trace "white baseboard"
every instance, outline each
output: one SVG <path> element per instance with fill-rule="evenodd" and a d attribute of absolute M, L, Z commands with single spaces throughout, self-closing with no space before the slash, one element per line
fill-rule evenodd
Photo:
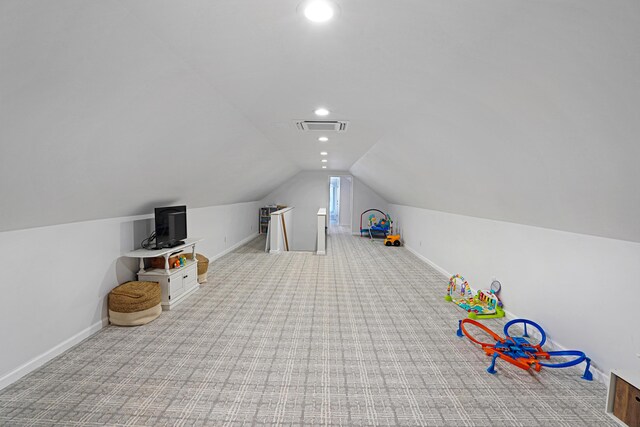
<path fill-rule="evenodd" d="M 242 240 L 221 252 L 213 256 L 209 256 L 209 261 L 210 263 L 216 260 L 238 248 L 246 244 L 260 236 L 260 234 L 251 234 Z"/>
<path fill-rule="evenodd" d="M 25 376 L 66 351 L 97 332 L 108 325 L 108 318 L 103 318 L 102 320 L 95 323 L 47 351 L 36 357 L 0 378 L 0 390 L 1 390 Z"/>
<path fill-rule="evenodd" d="M 452 274 L 415 250 L 415 249 L 405 245 L 405 248 L 415 255 L 417 257 L 444 275 L 449 279 L 452 275 Z M 604 384 L 608 384 L 609 380 L 608 376 L 595 366 L 594 367 L 593 360 L 590 369 L 593 375 L 594 380 Z M 548 337 L 544 348 L 551 351 L 558 351 L 567 350 L 565 347 Z M 515 319 L 522 318 L 509 311 L 505 310 L 505 319 L 509 321 Z M 477 291 L 472 288 L 473 293 Z"/>

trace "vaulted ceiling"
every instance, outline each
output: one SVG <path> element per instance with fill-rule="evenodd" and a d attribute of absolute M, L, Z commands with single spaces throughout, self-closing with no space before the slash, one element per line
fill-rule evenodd
<path fill-rule="evenodd" d="M 300 171 L 320 169 L 320 151 L 329 151 L 329 169 L 350 170 L 390 202 L 628 240 L 640 241 L 640 175 L 636 164 L 640 154 L 640 5 L 637 1 L 411 0 L 338 0 L 340 15 L 325 25 L 310 24 L 297 10 L 301 1 L 227 0 L 188 1 L 128 0 L 103 2 L 0 0 L 0 199 L 0 230 L 144 213 L 156 204 L 182 202 L 194 207 L 257 200 Z M 318 143 L 318 134 L 296 131 L 293 120 L 314 119 L 313 110 L 320 105 L 331 109 L 330 119 L 351 121 L 348 132 L 329 135 L 330 142 Z"/>

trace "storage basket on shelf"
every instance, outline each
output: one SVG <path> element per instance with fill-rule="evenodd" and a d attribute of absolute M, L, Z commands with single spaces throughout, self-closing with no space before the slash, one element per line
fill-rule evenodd
<path fill-rule="evenodd" d="M 198 283 L 205 283 L 207 280 L 207 270 L 208 272 L 209 259 L 201 254 L 197 253 L 196 256 L 197 261 L 198 279 Z M 188 259 L 192 259 L 192 253 L 182 254 Z"/>
<path fill-rule="evenodd" d="M 165 267 L 165 258 L 161 256 L 160 257 L 150 258 L 149 259 L 149 267 L 151 268 L 164 269 Z M 168 258 L 168 262 L 169 268 L 174 268 L 176 261 L 179 261 L 180 256 L 182 256 L 185 254 L 180 254 L 178 255 L 172 256 Z"/>
<path fill-rule="evenodd" d="M 161 301 L 161 289 L 159 283 L 155 282 L 131 281 L 120 285 L 112 290 L 109 294 L 108 301 L 109 320 L 111 324 L 122 326 L 134 326 L 143 325 L 150 322 L 159 316 L 162 312 Z"/>

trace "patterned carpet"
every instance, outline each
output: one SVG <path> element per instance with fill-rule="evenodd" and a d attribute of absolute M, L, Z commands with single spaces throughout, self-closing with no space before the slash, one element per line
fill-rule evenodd
<path fill-rule="evenodd" d="M 328 240 L 328 256 L 306 253 L 264 254 L 264 239 L 258 239 L 210 265 L 209 282 L 174 310 L 166 312 L 147 326 L 132 328 L 108 327 L 0 393 L 0 424 L 10 426 L 37 425 L 92 426 L 97 425 L 192 426 L 261 425 L 518 426 L 596 426 L 615 425 L 604 413 L 606 388 L 600 383 L 580 380 L 580 369 L 548 370 L 532 374 L 498 361 L 498 375 L 485 373 L 489 360 L 476 345 L 455 336 L 457 322 L 465 313 L 443 300 L 447 279 L 402 248 L 385 248 L 381 241 L 333 233 Z M 490 320 L 489 326 L 500 332 L 502 320 Z"/>

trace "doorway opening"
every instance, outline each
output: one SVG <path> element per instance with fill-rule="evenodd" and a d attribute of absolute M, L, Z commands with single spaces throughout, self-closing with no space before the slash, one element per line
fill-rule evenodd
<path fill-rule="evenodd" d="M 350 231 L 352 226 L 353 184 L 353 180 L 352 176 L 331 176 L 329 180 L 329 206 L 328 210 L 329 214 L 329 226 L 336 226 L 347 227 Z"/>

